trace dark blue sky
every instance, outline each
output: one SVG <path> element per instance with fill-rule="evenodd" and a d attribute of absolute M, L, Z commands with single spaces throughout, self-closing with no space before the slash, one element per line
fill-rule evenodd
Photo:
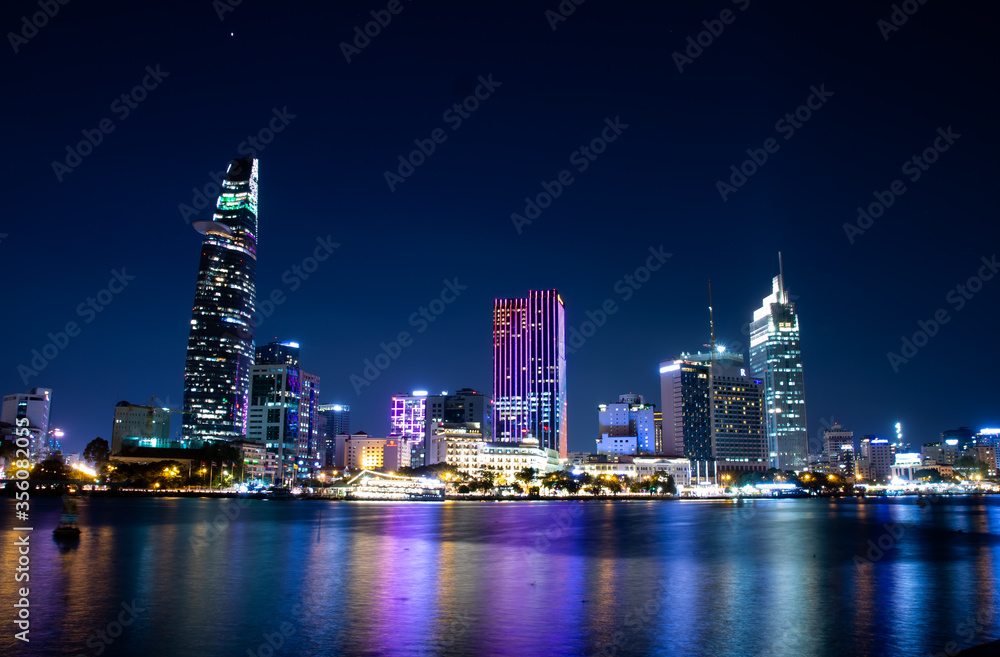
<path fill-rule="evenodd" d="M 389 395 L 397 390 L 474 388 L 491 393 L 491 302 L 535 288 L 559 288 L 573 328 L 611 297 L 619 309 L 568 361 L 570 449 L 590 449 L 596 432 L 596 405 L 632 390 L 659 404 L 658 361 L 707 342 L 706 279 L 712 278 L 719 341 L 748 343 L 741 330 L 770 288 L 780 249 L 800 317 L 810 435 L 833 417 L 860 433 L 887 433 L 899 419 L 909 440 L 928 442 L 948 427 L 1000 425 L 993 377 L 981 374 L 997 327 L 1000 279 L 987 281 L 959 307 L 951 294 L 996 253 L 997 141 L 994 20 L 981 5 L 926 2 L 885 40 L 877 22 L 894 12 L 890 3 L 705 2 L 676 7 L 586 1 L 553 30 L 545 14 L 559 3 L 401 3 L 402 10 L 347 63 L 340 47 L 387 2 L 274 3 L 246 0 L 220 18 L 211 1 L 204 2 L 68 3 L 14 53 L 9 35 L 1 61 L 5 90 L 4 218 L 0 245 L 8 287 L 0 380 L 5 394 L 37 386 L 54 388 L 52 421 L 67 431 L 66 450 L 75 452 L 96 435 L 109 437 L 115 401 L 145 402 L 152 394 L 179 407 L 200 239 L 179 211 L 279 110 L 294 116 L 257 155 L 260 159 L 259 300 L 279 289 L 287 300 L 262 322 L 257 340 L 298 339 L 304 369 L 322 376 L 322 399 L 351 404 L 354 429 L 386 433 Z M 415 339 L 374 383 L 357 394 L 349 379 L 404 329 Z M 575 177 L 549 208 L 518 234 L 510 216 L 567 168 Z M 941 308 L 950 320 L 896 373 L 886 356 Z M 907 190 L 851 244 L 843 227 L 898 178 Z M 392 192 L 383 175 L 439 127 L 447 139 Z M 80 333 L 26 385 L 17 369 L 72 320 Z M 724 202 L 716 184 L 770 138 L 778 149 Z M 419 335 L 408 319 L 454 279 L 468 289 Z M 583 172 L 569 158 L 616 117 L 628 127 Z M 673 256 L 627 300 L 614 288 L 659 246 Z M 950 127 L 960 136 L 913 182 L 903 165 Z M 113 129 L 68 173 L 52 166 L 104 119 Z M 477 89 L 479 75 L 500 83 L 458 127 L 444 112 Z M 328 236 L 341 246 L 305 281 L 287 276 Z M 109 284 L 113 269 L 134 277 L 99 314 L 77 309 Z M 707 28 L 724 30 L 679 72 L 672 55 Z M 793 131 L 781 119 L 807 102 L 814 86 L 832 94 Z M 19 31 L 36 2 L 6 2 L 0 20 L 4 32 Z M 114 102 L 144 80 L 151 88 L 133 109 Z"/>

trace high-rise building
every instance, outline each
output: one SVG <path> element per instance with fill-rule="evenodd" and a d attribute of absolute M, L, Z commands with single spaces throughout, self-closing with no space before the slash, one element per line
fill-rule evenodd
<path fill-rule="evenodd" d="M 957 439 L 949 439 L 952 444 L 947 442 L 927 443 L 921 447 L 921 458 L 923 462 L 942 465 L 954 465 L 960 455 Z"/>
<path fill-rule="evenodd" d="M 755 310 L 750 329 L 750 369 L 752 376 L 763 380 L 767 442 L 772 466 L 784 470 L 802 470 L 808 465 L 808 436 L 806 426 L 806 412 L 798 317 L 785 287 L 779 253 L 779 275 L 773 279 L 771 295 L 763 299 L 761 308 Z"/>
<path fill-rule="evenodd" d="M 889 440 L 865 435 L 861 442 L 861 457 L 858 461 L 859 476 L 866 480 L 874 482 L 884 482 L 891 476 L 894 457 Z"/>
<path fill-rule="evenodd" d="M 321 447 L 324 452 L 324 463 L 328 466 L 333 466 L 335 461 L 336 435 L 350 433 L 350 405 L 338 404 L 319 404 L 318 409 L 317 427 L 319 431 Z"/>
<path fill-rule="evenodd" d="M 941 432 L 941 441 L 947 444 L 953 444 L 957 445 L 960 451 L 968 450 L 973 443 L 976 435 L 975 431 L 967 427 L 960 427 L 956 429 L 952 429 Z M 948 441 L 957 441 L 952 443 Z"/>
<path fill-rule="evenodd" d="M 659 454 L 663 454 L 663 433 L 662 418 L 663 414 L 662 411 L 654 411 L 654 453 Z"/>
<path fill-rule="evenodd" d="M 299 354 L 299 344 L 294 342 L 265 344 L 257 349 L 258 362 L 251 367 L 252 374 L 247 437 L 249 441 L 264 445 L 267 451 L 276 455 L 279 480 L 288 484 L 296 478 L 301 422 L 300 406 L 303 391 L 302 374 L 298 366 Z"/>
<path fill-rule="evenodd" d="M 728 365 L 726 360 L 719 360 L 710 365 L 712 392 L 711 416 L 713 455 L 719 463 L 719 467 L 730 471 L 765 470 L 768 464 L 764 423 L 762 382 L 748 375 L 740 357 L 738 361 Z"/>
<path fill-rule="evenodd" d="M 854 453 L 854 432 L 843 428 L 840 424 L 835 424 L 823 432 L 823 450 L 828 462 L 830 470 L 844 472 L 846 476 L 854 476 Z"/>
<path fill-rule="evenodd" d="M 341 434 L 349 434 L 350 424 L 350 406 L 345 404 L 319 404 L 318 411 L 327 421 L 327 432 L 335 436 Z"/>
<path fill-rule="evenodd" d="M 529 291 L 527 298 L 495 299 L 494 312 L 494 369 L 493 436 L 495 441 L 521 442 L 528 438 L 537 438 L 540 448 L 555 450 L 561 459 L 567 456 L 567 427 L 565 306 L 557 290 Z"/>
<path fill-rule="evenodd" d="M 737 472 L 766 470 L 768 464 L 764 427 L 761 381 L 748 375 L 741 355 L 729 353 L 720 348 L 713 353 L 682 353 L 679 358 L 660 362 L 662 405 L 662 453 L 668 456 L 689 458 L 694 465 L 696 479 L 715 479 L 719 471 Z"/>
<path fill-rule="evenodd" d="M 489 400 L 487 396 L 471 388 L 462 388 L 451 394 L 444 390 L 440 395 L 429 395 L 426 400 L 424 439 L 420 445 L 414 444 L 411 461 L 413 468 L 438 462 L 432 460 L 431 454 L 434 429 L 442 425 L 468 425 L 475 424 L 482 440 L 490 441 L 492 416 L 489 406 Z"/>
<path fill-rule="evenodd" d="M 390 436 L 402 436 L 423 442 L 426 430 L 426 409 L 428 394 L 425 390 L 412 391 L 412 394 L 398 393 L 391 397 L 390 420 Z"/>
<path fill-rule="evenodd" d="M 417 390 L 411 394 L 399 393 L 392 396 L 390 414 L 390 438 L 398 438 L 393 447 L 397 452 L 407 451 L 408 455 L 398 462 L 405 460 L 407 467 L 419 467 L 424 465 L 425 457 L 425 441 L 427 426 L 427 407 L 428 393 L 424 390 Z"/>
<path fill-rule="evenodd" d="M 116 404 L 115 408 L 110 448 L 113 455 L 121 453 L 124 442 L 133 447 L 171 447 L 170 434 L 171 410 L 167 408 L 134 405 L 126 401 L 122 401 Z"/>
<path fill-rule="evenodd" d="M 4 396 L 0 413 L 0 422 L 10 425 L 9 433 L 13 434 L 17 428 L 27 428 L 29 435 L 29 460 L 33 461 L 46 459 L 52 449 L 49 443 L 49 424 L 51 405 L 52 390 L 45 388 L 34 388 L 22 394 L 13 394 Z M 27 426 L 23 423 L 27 419 Z"/>
<path fill-rule="evenodd" d="M 623 454 L 656 453 L 655 405 L 646 404 L 642 396 L 630 393 L 619 397 L 618 402 L 599 405 L 599 423 L 597 445 L 597 452 L 619 453 Z"/>
<path fill-rule="evenodd" d="M 297 456 L 300 462 L 300 478 L 306 476 L 312 476 L 317 469 L 324 464 L 321 459 L 324 446 L 320 436 L 319 415 L 320 377 L 300 370 L 302 386 L 299 413 L 300 426 Z M 306 472 L 302 473 L 303 467 Z"/>
<path fill-rule="evenodd" d="M 492 419 L 489 409 L 489 401 L 487 396 L 473 389 L 467 388 L 462 388 L 453 393 L 443 392 L 439 395 L 431 395 L 427 397 L 426 402 L 425 424 L 428 429 L 432 422 L 454 424 L 475 422 L 481 425 L 484 440 L 490 440 L 489 423 Z"/>
<path fill-rule="evenodd" d="M 183 434 L 188 439 L 233 440 L 243 439 L 247 431 L 251 368 L 254 363 L 255 288 L 257 239 L 258 163 L 254 158 L 232 160 L 223 182 L 212 220 L 194 221 L 193 226 L 204 236 L 195 293 L 185 368 Z"/>
<path fill-rule="evenodd" d="M 995 476 L 1000 469 L 1000 428 L 984 428 L 977 433 L 973 439 L 973 444 L 971 450 L 977 459 L 988 464 L 990 476 Z"/>
<path fill-rule="evenodd" d="M 711 401 L 710 366 L 682 358 L 660 362 L 662 414 L 662 453 L 667 456 L 697 459 L 711 459 Z"/>

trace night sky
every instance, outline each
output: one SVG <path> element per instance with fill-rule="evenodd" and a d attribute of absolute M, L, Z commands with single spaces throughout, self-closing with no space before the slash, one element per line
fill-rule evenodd
<path fill-rule="evenodd" d="M 800 316 L 809 431 L 813 441 L 833 418 L 858 432 L 888 435 L 897 420 L 915 445 L 935 439 L 944 428 L 1000 425 L 993 368 L 1000 276 L 958 291 L 998 253 L 995 17 L 980 3 L 910 2 L 891 24 L 892 3 L 702 2 L 668 6 L 587 0 L 556 21 L 559 2 L 483 3 L 400 2 L 390 22 L 346 58 L 341 45 L 391 3 L 380 0 L 320 3 L 209 2 L 67 3 L 30 38 L 4 44 L 4 209 L 0 243 L 6 285 L 1 390 L 7 394 L 38 386 L 53 388 L 52 422 L 67 432 L 63 451 L 78 451 L 95 435 L 109 438 L 115 402 L 181 404 L 186 346 L 201 240 L 182 211 L 233 157 L 254 154 L 261 159 L 257 302 L 277 293 L 284 301 L 263 318 L 256 341 L 298 340 L 303 369 L 321 376 L 322 400 L 352 405 L 352 428 L 383 436 L 388 430 L 388 398 L 394 391 L 476 389 L 491 395 L 492 299 L 557 287 L 575 329 L 610 298 L 618 309 L 568 360 L 570 450 L 592 450 L 599 404 L 632 390 L 659 404 L 658 362 L 708 343 L 707 280 L 712 279 L 717 337 L 722 344 L 748 346 L 745 325 L 770 289 L 782 250 L 786 281 Z M 360 395 L 349 379 L 403 330 L 414 340 Z M 512 217 L 566 169 L 573 178 L 551 205 L 518 231 Z M 466 288 L 422 333 L 409 319 L 454 280 Z M 937 313 L 948 320 L 905 364 L 886 357 Z M 844 229 L 897 180 L 905 191 L 861 233 Z M 36 375 L 18 373 L 70 321 L 80 329 Z M 436 133 L 440 142 L 403 182 L 387 183 L 386 172 Z M 11 0 L 0 13 L 3 32 L 20 32 L 38 2 Z M 672 256 L 627 298 L 625 281 L 659 248 Z M 316 251 L 318 239 L 340 244 L 306 279 L 294 272 Z M 765 162 L 729 192 L 719 189 L 747 159 L 749 150 Z M 106 134 L 78 160 L 68 153 L 104 120 Z M 577 151 L 603 132 L 616 139 L 591 160 Z M 85 305 L 115 278 L 115 270 L 128 285 L 112 284 L 99 313 Z M 478 107 L 463 118 L 450 108 L 479 90 Z M 282 129 L 266 144 L 249 144 L 269 124 Z M 930 147 L 931 165 L 904 164 Z"/>

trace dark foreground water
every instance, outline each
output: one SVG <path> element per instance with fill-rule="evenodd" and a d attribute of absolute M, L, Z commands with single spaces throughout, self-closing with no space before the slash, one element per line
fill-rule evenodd
<path fill-rule="evenodd" d="M 83 499 L 79 516 L 84 532 L 76 547 L 61 550 L 50 536 L 61 506 L 57 499 L 33 499 L 30 577 L 30 644 L 14 640 L 15 565 L 18 550 L 6 539 L 0 551 L 1 655 L 247 656 L 394 655 L 937 655 L 998 639 L 1000 499 L 956 498 L 919 508 L 912 498 L 885 501 L 770 500 L 740 505 L 730 502 L 339 503 L 189 499 Z M 0 500 L 0 529 L 12 538 L 13 500 Z"/>

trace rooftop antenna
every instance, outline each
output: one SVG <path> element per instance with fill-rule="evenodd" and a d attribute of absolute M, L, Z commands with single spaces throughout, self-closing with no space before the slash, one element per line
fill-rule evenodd
<path fill-rule="evenodd" d="M 785 297 L 783 274 L 782 254 L 779 250 L 779 287 L 780 299 L 781 303 L 786 303 L 787 301 Z"/>
<path fill-rule="evenodd" d="M 705 346 L 710 347 L 710 361 L 713 365 L 716 360 L 716 339 L 714 331 L 714 319 L 712 303 L 711 282 L 709 278 L 708 282 L 709 308 L 710 328 L 710 344 L 702 345 Z"/>

